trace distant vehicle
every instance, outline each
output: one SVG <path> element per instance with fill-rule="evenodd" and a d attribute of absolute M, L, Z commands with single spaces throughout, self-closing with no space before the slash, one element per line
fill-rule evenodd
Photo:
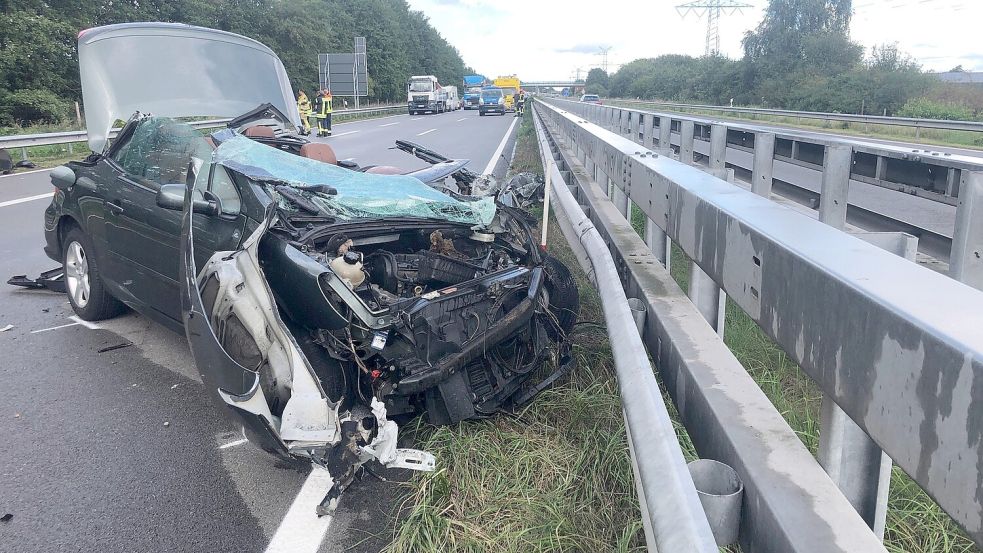
<path fill-rule="evenodd" d="M 496 87 L 486 87 L 481 90 L 479 102 L 479 115 L 483 116 L 489 113 L 498 113 L 502 115 L 506 114 L 506 101 L 503 89 Z"/>
<path fill-rule="evenodd" d="M 441 88 L 441 97 L 445 103 L 447 111 L 455 111 L 461 108 L 461 100 L 458 93 L 458 88 L 455 86 L 445 86 Z"/>
<path fill-rule="evenodd" d="M 487 79 L 481 75 L 466 75 L 463 79 L 463 87 L 464 93 L 462 97 L 463 109 L 478 109 L 479 103 L 481 88 L 487 84 Z"/>
<path fill-rule="evenodd" d="M 600 105 L 602 103 L 597 94 L 585 94 L 580 97 L 580 102 L 588 103 L 592 103 Z"/>
<path fill-rule="evenodd" d="M 501 76 L 495 79 L 493 83 L 495 87 L 501 88 L 505 99 L 506 111 L 514 111 L 515 107 L 514 98 L 521 86 L 520 80 L 514 75 L 509 76 Z"/>
<path fill-rule="evenodd" d="M 431 75 L 424 75 L 422 76 L 411 76 L 407 84 L 407 95 L 408 111 L 410 115 L 414 115 L 427 112 L 434 113 L 441 113 L 446 111 L 446 103 L 441 97 L 440 91 L 442 87 L 435 76 Z"/>

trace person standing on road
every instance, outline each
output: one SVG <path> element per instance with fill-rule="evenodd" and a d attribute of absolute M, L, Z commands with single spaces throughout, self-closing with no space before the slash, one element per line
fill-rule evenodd
<path fill-rule="evenodd" d="M 301 119 L 302 125 L 302 134 L 307 135 L 311 134 L 311 129 L 310 118 L 312 114 L 312 108 L 311 103 L 305 92 L 303 90 L 299 90 L 297 101 L 297 104 Z"/>
<path fill-rule="evenodd" d="M 332 96 L 330 90 L 325 89 L 320 92 L 315 104 L 315 113 L 317 122 L 318 132 L 317 136 L 322 137 L 326 137 L 331 135 Z"/>
<path fill-rule="evenodd" d="M 514 99 L 515 103 L 516 117 L 521 117 L 523 114 L 525 99 L 525 95 L 524 91 L 520 89 L 516 95 Z"/>

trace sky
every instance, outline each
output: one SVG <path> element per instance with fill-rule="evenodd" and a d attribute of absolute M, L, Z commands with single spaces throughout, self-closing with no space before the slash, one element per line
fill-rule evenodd
<path fill-rule="evenodd" d="M 616 70 L 618 64 L 641 58 L 673 53 L 700 56 L 705 50 L 706 18 L 691 12 L 683 18 L 674 6 L 689 0 L 408 0 L 412 9 L 422 11 L 442 36 L 458 49 L 467 64 L 485 76 L 516 74 L 523 80 L 567 80 L 576 77 L 578 67 L 582 78 L 591 67 L 599 67 L 603 57 L 597 54 L 601 47 L 611 47 L 608 56 L 609 72 Z M 852 38 L 866 47 L 895 42 L 927 70 L 946 71 L 960 64 L 964 69 L 983 71 L 983 43 L 980 39 L 979 21 L 983 21 L 983 3 L 979 0 L 854 0 L 854 15 L 851 26 Z M 763 17 L 767 0 L 741 0 L 752 7 L 721 18 L 721 54 L 737 59 L 742 56 L 741 39 L 746 31 L 754 29 Z"/>

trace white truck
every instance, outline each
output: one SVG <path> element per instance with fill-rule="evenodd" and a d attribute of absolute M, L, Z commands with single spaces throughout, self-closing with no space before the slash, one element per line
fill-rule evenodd
<path fill-rule="evenodd" d="M 407 95 L 408 111 L 410 115 L 427 112 L 436 113 L 441 113 L 447 110 L 447 106 L 445 96 L 442 92 L 442 88 L 435 76 L 431 75 L 411 76 L 407 84 Z"/>

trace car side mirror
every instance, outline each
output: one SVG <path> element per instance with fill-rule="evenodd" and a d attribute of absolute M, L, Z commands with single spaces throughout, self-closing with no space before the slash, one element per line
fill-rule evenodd
<path fill-rule="evenodd" d="M 52 170 L 50 174 L 50 178 L 53 186 L 63 191 L 67 190 L 76 184 L 77 177 L 74 171 L 70 168 L 66 166 L 59 166 Z"/>
<path fill-rule="evenodd" d="M 184 207 L 184 199 L 187 188 L 185 184 L 168 184 L 162 185 L 156 196 L 156 206 L 166 209 L 178 211 L 183 211 Z M 192 203 L 192 209 L 194 213 L 199 213 L 207 215 L 218 215 L 221 211 L 221 207 L 217 199 L 201 199 L 193 198 Z"/>

